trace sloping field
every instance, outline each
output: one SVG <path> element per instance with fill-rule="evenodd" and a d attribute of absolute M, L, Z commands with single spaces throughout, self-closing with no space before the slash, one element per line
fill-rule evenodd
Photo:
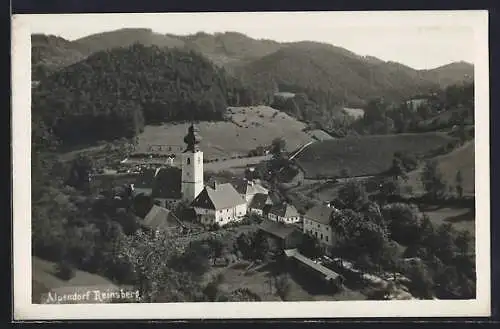
<path fill-rule="evenodd" d="M 312 140 L 311 136 L 303 130 L 307 125 L 279 111 L 267 106 L 256 106 L 254 107 L 233 107 L 228 109 L 228 115 L 231 121 L 221 122 L 201 122 L 197 124 L 202 141 L 200 146 L 206 159 L 223 159 L 240 155 L 246 155 L 251 150 L 257 147 L 270 145 L 274 138 L 281 137 L 285 139 L 287 150 L 293 150 Z M 180 148 L 173 148 L 171 152 L 178 153 L 184 145 L 183 140 L 188 128 L 189 123 L 182 124 L 167 124 L 159 126 L 147 126 L 144 131 L 139 137 L 137 152 L 149 152 L 151 146 L 158 145 L 178 145 Z M 168 148 L 164 152 L 169 153 Z"/>
<path fill-rule="evenodd" d="M 438 162 L 438 167 L 444 178 L 448 186 L 456 187 L 456 177 L 457 171 L 461 171 L 463 179 L 462 185 L 464 190 L 464 195 L 471 196 L 475 194 L 475 155 L 474 140 L 472 140 L 467 142 L 459 148 L 449 153 L 435 158 Z M 423 187 L 420 180 L 421 172 L 421 167 L 409 174 L 408 184 L 412 186 L 413 192 L 415 194 L 423 193 Z"/>
<path fill-rule="evenodd" d="M 375 135 L 355 137 L 348 137 L 340 139 L 329 140 L 313 143 L 300 153 L 296 158 L 297 163 L 305 172 L 306 178 L 333 177 L 341 177 L 341 171 L 345 169 L 349 171 L 349 175 L 354 176 L 374 175 L 385 171 L 390 168 L 395 151 L 406 151 L 417 155 L 423 154 L 446 144 L 452 140 L 452 138 L 442 133 L 424 133 L 419 134 Z"/>
<path fill-rule="evenodd" d="M 72 288 L 83 287 L 86 289 L 98 289 L 102 290 L 111 289 L 116 289 L 116 286 L 109 280 L 98 275 L 78 270 L 75 270 L 75 276 L 71 279 L 67 281 L 62 280 L 55 276 L 55 264 L 52 262 L 46 261 L 36 257 L 32 257 L 32 303 L 40 303 L 43 295 L 50 291 L 60 292 L 65 290 L 65 288 L 71 288 L 66 292 L 69 293 Z"/>

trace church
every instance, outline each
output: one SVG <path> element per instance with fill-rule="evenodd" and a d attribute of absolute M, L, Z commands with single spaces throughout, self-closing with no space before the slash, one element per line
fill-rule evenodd
<path fill-rule="evenodd" d="M 132 186 L 135 195 L 149 197 L 164 207 L 171 208 L 181 201 L 189 205 L 194 211 L 199 222 L 207 226 L 217 224 L 221 226 L 242 219 L 247 212 L 249 204 L 256 193 L 269 193 L 266 189 L 251 181 L 247 181 L 243 184 L 239 184 L 235 187 L 233 183 L 219 183 L 215 181 L 205 184 L 203 154 L 199 146 L 201 139 L 197 128 L 193 123 L 189 128 L 184 140 L 186 147 L 182 154 L 180 166 L 166 165 L 164 167 L 144 170 Z"/>

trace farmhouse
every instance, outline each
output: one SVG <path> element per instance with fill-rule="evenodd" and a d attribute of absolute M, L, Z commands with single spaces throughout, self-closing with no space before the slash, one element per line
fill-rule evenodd
<path fill-rule="evenodd" d="M 297 210 L 294 206 L 286 203 L 281 204 L 272 206 L 268 214 L 268 219 L 278 222 L 290 224 L 300 222 L 300 215 Z"/>
<path fill-rule="evenodd" d="M 217 224 L 221 226 L 233 221 L 241 220 L 247 211 L 247 206 L 245 201 L 239 194 L 232 185 L 228 183 L 224 184 L 219 184 L 215 182 L 210 186 L 206 186 L 191 204 L 195 211 L 198 220 L 205 225 L 210 225 Z"/>
<path fill-rule="evenodd" d="M 184 226 L 180 220 L 169 210 L 165 208 L 155 205 L 154 204 L 141 223 L 144 227 L 153 231 L 160 232 L 160 231 L 179 232 L 183 230 Z"/>
<path fill-rule="evenodd" d="M 238 192 L 245 200 L 248 206 L 256 194 L 267 194 L 270 192 L 256 181 L 252 180 L 248 180 L 244 178 L 235 178 L 231 183 Z"/>
<path fill-rule="evenodd" d="M 248 211 L 249 213 L 253 213 L 262 216 L 267 216 L 267 214 L 269 210 L 272 205 L 273 204 L 269 195 L 267 194 L 257 193 L 253 198 L 248 207 Z"/>
<path fill-rule="evenodd" d="M 317 205 L 309 210 L 304 216 L 303 223 L 303 232 L 310 235 L 314 236 L 321 243 L 327 245 L 332 245 L 333 235 L 333 231 L 331 226 L 331 222 L 333 218 L 333 216 L 338 210 L 332 206 L 326 205 Z"/>
<path fill-rule="evenodd" d="M 259 226 L 259 230 L 265 233 L 268 237 L 278 249 L 283 250 L 293 248 L 297 248 L 300 243 L 301 243 L 303 235 L 301 231 L 294 226 L 276 222 L 268 220 L 264 220 Z"/>

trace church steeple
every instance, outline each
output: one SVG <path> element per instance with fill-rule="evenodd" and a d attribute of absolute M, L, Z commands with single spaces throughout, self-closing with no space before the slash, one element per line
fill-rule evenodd
<path fill-rule="evenodd" d="M 188 134 L 184 137 L 184 141 L 187 145 L 186 150 L 183 152 L 195 152 L 199 150 L 198 147 L 199 142 L 200 143 L 201 139 L 198 128 L 192 123 L 188 129 Z"/>

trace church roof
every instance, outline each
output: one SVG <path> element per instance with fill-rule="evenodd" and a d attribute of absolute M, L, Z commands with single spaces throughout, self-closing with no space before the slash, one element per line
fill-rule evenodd
<path fill-rule="evenodd" d="M 184 137 L 184 141 L 187 145 L 185 152 L 189 151 L 193 151 L 197 150 L 198 146 L 198 145 L 201 141 L 201 138 L 199 134 L 199 129 L 193 124 L 190 125 L 192 126 L 189 126 L 187 135 Z"/>
<path fill-rule="evenodd" d="M 245 204 L 245 202 L 231 184 L 227 183 L 223 184 L 216 184 L 214 187 L 206 186 L 195 199 L 191 205 L 194 207 L 199 207 L 201 208 L 218 210 L 222 209 L 233 208 L 238 205 Z"/>

